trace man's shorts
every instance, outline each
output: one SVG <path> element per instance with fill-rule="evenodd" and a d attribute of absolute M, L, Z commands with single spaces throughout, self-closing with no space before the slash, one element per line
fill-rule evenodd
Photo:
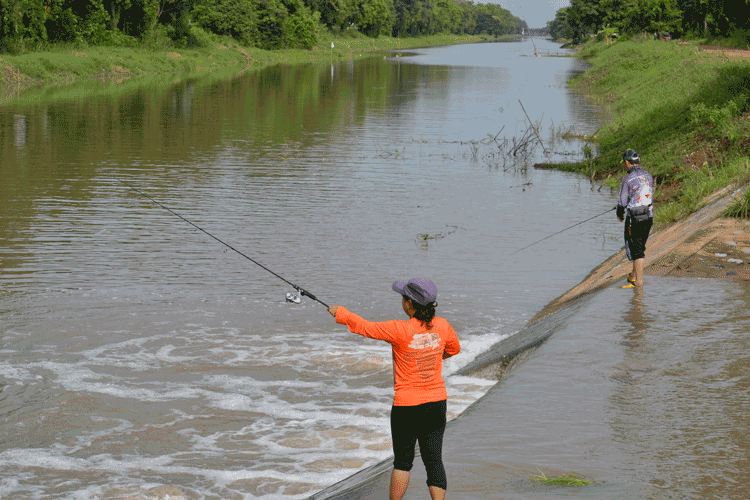
<path fill-rule="evenodd" d="M 653 223 L 653 217 L 641 222 L 636 222 L 628 216 L 625 221 L 624 237 L 626 253 L 629 261 L 645 258 L 646 243 Z"/>

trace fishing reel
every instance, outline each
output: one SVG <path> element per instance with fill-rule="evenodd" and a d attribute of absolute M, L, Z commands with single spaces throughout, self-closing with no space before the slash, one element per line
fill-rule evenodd
<path fill-rule="evenodd" d="M 296 293 L 288 292 L 286 295 L 286 301 L 291 303 L 300 304 L 302 296 L 307 296 L 314 300 L 319 302 L 326 307 L 328 307 L 328 305 L 321 301 L 314 295 L 307 291 L 295 285 Z"/>
<path fill-rule="evenodd" d="M 301 302 L 301 294 L 300 290 L 297 290 L 296 293 L 288 292 L 286 295 L 286 300 L 287 302 L 291 302 L 296 304 L 300 304 Z"/>

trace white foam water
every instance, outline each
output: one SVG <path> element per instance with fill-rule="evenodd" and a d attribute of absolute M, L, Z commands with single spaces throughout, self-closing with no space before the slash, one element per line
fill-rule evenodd
<path fill-rule="evenodd" d="M 49 398 L 35 409 L 31 422 L 20 417 L 13 425 L 14 430 L 29 437 L 28 447 L 20 447 L 18 438 L 0 453 L 0 492 L 3 498 L 303 498 L 391 455 L 389 416 L 393 393 L 390 345 L 340 331 L 287 333 L 253 336 L 234 328 L 217 329 L 195 324 L 183 331 L 170 331 L 103 344 L 87 349 L 58 354 L 42 347 L 43 359 L 13 359 L 20 352 L 6 349 L 6 359 L 0 363 L 4 399 L 36 393 Z M 507 335 L 491 333 L 462 333 L 462 353 L 445 361 L 444 372 L 448 396 L 448 419 L 453 419 L 484 394 L 495 382 L 451 374 Z"/>

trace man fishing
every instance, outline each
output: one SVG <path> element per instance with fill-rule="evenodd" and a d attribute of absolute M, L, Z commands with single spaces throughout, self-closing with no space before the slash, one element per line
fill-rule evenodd
<path fill-rule="evenodd" d="M 632 271 L 627 277 L 628 283 L 622 288 L 642 287 L 644 280 L 644 265 L 646 244 L 653 222 L 653 176 L 641 167 L 638 153 L 632 149 L 628 149 L 623 154 L 623 160 L 627 173 L 622 180 L 616 212 L 619 220 L 625 221 L 624 230 L 624 238 L 627 257 L 633 264 Z"/>

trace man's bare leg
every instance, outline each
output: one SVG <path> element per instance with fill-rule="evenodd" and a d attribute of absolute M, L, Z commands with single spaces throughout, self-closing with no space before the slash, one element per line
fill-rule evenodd
<path fill-rule="evenodd" d="M 642 259 L 637 259 L 633 261 L 633 270 L 634 284 L 637 286 L 643 286 L 644 282 L 644 264 L 645 258 L 640 258 Z"/>
<path fill-rule="evenodd" d="M 406 492 L 409 482 L 410 472 L 401 470 L 393 469 L 391 478 L 390 493 L 390 500 L 401 500 Z"/>

